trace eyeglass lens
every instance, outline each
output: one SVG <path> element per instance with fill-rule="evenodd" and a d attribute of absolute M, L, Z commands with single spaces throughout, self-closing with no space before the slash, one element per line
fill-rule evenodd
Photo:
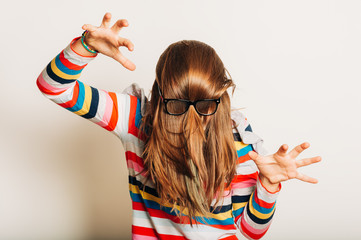
<path fill-rule="evenodd" d="M 201 114 L 206 114 L 204 115 L 212 114 L 216 111 L 217 107 L 217 103 L 214 101 L 202 100 L 204 101 L 198 101 L 195 105 L 196 110 Z M 187 111 L 189 106 L 187 102 L 174 100 L 170 100 L 167 104 L 167 109 L 169 113 L 174 114 L 181 114 Z"/>

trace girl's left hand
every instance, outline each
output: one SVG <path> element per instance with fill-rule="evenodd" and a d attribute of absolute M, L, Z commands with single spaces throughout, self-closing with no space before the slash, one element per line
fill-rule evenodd
<path fill-rule="evenodd" d="M 319 156 L 297 160 L 296 161 L 296 157 L 311 145 L 307 141 L 293 148 L 288 154 L 287 151 L 288 147 L 287 144 L 283 144 L 276 153 L 266 156 L 262 156 L 254 151 L 250 151 L 249 155 L 256 164 L 259 170 L 259 176 L 261 181 L 265 186 L 269 190 L 273 190 L 277 189 L 280 182 L 295 178 L 305 182 L 312 183 L 316 183 L 319 181 L 316 179 L 308 176 L 301 173 L 296 170 L 300 167 L 306 166 L 321 161 L 321 157 Z"/>

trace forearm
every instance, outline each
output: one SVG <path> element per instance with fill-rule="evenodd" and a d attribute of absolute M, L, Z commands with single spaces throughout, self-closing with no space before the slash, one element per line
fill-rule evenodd
<path fill-rule="evenodd" d="M 264 236 L 268 230 L 275 211 L 277 197 L 279 193 L 281 186 L 275 192 L 271 192 L 264 186 L 259 177 L 257 170 L 250 160 L 244 163 L 242 168 L 240 165 L 238 168 L 240 174 L 235 177 L 232 182 L 232 206 L 235 223 L 242 233 L 245 236 L 249 239 L 259 239 Z"/>
<path fill-rule="evenodd" d="M 280 189 L 274 193 L 270 193 L 262 184 L 258 178 L 255 191 L 252 194 L 244 210 L 241 218 L 237 221 L 237 225 L 244 236 L 245 235 L 248 239 L 260 239 L 265 235 L 269 228 L 274 215 L 275 210 L 276 206 L 276 200 Z"/>
<path fill-rule="evenodd" d="M 107 130 L 112 132 L 119 137 L 122 133 L 127 131 L 126 121 L 129 115 L 129 110 L 127 106 L 130 101 L 130 97 L 125 94 L 119 94 L 114 92 L 110 92 L 92 87 L 78 80 L 82 71 L 91 60 L 95 58 L 95 55 L 89 56 L 81 55 L 83 46 L 79 46 L 79 39 L 75 39 L 48 64 L 39 76 L 37 80 L 37 84 L 41 92 L 49 99 L 66 109 L 82 117 L 91 121 Z M 118 120 L 123 117 L 122 121 Z"/>
<path fill-rule="evenodd" d="M 37 80 L 37 84 L 41 92 L 45 94 L 49 98 L 53 100 L 60 97 L 60 101 L 64 102 L 67 97 L 69 101 L 72 94 L 71 88 L 74 88 L 76 84 L 76 80 L 80 77 L 82 71 L 85 67 L 95 56 L 83 56 L 77 52 L 73 48 L 73 46 L 77 48 L 77 50 L 81 51 L 79 44 L 78 39 L 75 39 L 48 64 L 40 74 Z"/>
<path fill-rule="evenodd" d="M 259 176 L 260 181 L 263 187 L 269 192 L 273 193 L 279 191 L 280 185 L 280 183 L 272 184 L 274 183 L 272 183 L 260 173 Z"/>
<path fill-rule="evenodd" d="M 244 236 L 245 236 L 249 239 L 261 239 L 267 231 L 271 223 L 275 209 L 276 200 L 281 187 L 281 185 L 277 185 L 275 189 L 273 185 L 268 185 L 261 180 L 262 176 L 258 175 L 258 170 L 254 162 L 249 157 L 247 153 L 251 150 L 251 146 L 247 145 L 238 152 L 243 153 L 238 160 L 239 162 L 237 169 L 237 174 L 232 182 L 232 193 L 233 213 L 236 224 Z"/>

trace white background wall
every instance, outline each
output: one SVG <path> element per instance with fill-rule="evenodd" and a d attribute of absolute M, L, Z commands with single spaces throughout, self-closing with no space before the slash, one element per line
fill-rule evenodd
<path fill-rule="evenodd" d="M 245 112 L 255 132 L 265 140 L 265 147 L 273 154 L 283 142 L 292 147 L 306 140 L 312 145 L 299 158 L 321 155 L 324 161 L 312 167 L 305 167 L 302 172 L 318 178 L 320 184 L 312 185 L 294 180 L 284 183 L 273 223 L 264 239 L 361 239 L 360 220 L 360 143 L 361 99 L 360 95 L 361 35 L 361 1 L 337 0 L 209 1 L 175 1 L 167 0 L 109 1 L 68 1 L 33 0 L 29 1 L 8 1 L 0 4 L 0 79 L 1 83 L 0 104 L 0 240 L 87 240 L 130 239 L 131 215 L 124 154 L 120 141 L 105 130 L 57 106 L 42 96 L 35 83 L 38 75 L 50 60 L 74 38 L 82 33 L 81 26 L 85 23 L 99 25 L 105 12 L 112 12 L 114 19 L 127 18 L 131 26 L 123 31 L 122 35 L 131 39 L 135 45 L 134 53 L 123 52 L 138 66 L 135 72 L 127 71 L 110 58 L 100 56 L 84 70 L 81 79 L 87 83 L 106 90 L 119 91 L 136 81 L 148 92 L 154 80 L 156 63 L 162 51 L 172 42 L 184 39 L 194 39 L 203 41 L 214 47 L 222 59 L 238 87 L 232 100 L 235 107 L 246 107 Z"/>

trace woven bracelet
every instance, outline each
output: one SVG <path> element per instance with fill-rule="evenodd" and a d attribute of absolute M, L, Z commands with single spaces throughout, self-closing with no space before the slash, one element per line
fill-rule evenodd
<path fill-rule="evenodd" d="M 85 43 L 84 39 L 86 35 L 88 32 L 86 29 L 82 34 L 81 41 L 82 44 L 85 49 L 91 53 L 98 53 L 98 51 L 94 50 L 93 50 Z"/>

